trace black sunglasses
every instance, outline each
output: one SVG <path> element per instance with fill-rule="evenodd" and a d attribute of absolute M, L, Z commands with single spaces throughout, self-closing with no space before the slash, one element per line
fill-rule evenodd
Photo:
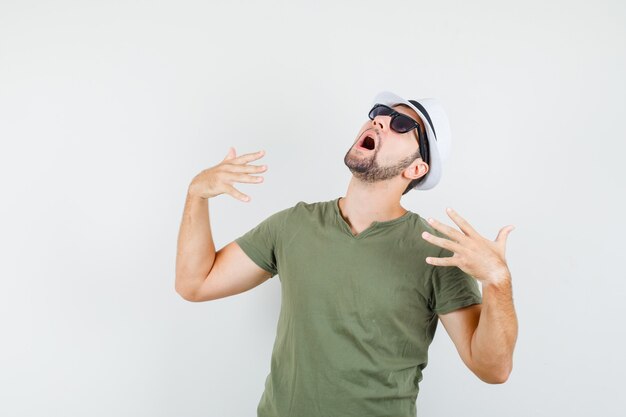
<path fill-rule="evenodd" d="M 381 104 L 375 104 L 369 112 L 369 117 L 372 121 L 377 116 L 391 116 L 390 125 L 391 129 L 399 133 L 405 133 L 410 131 L 417 128 L 419 149 L 422 160 L 429 164 L 429 153 L 428 151 L 425 136 L 422 132 L 420 124 L 405 114 L 400 113 L 385 105 Z"/>

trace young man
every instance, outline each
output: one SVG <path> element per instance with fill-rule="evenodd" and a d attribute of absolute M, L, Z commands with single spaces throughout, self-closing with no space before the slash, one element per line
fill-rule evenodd
<path fill-rule="evenodd" d="M 244 292 L 279 274 L 282 291 L 282 302 L 269 373 L 257 411 L 259 417 L 394 416 L 415 417 L 419 383 L 428 358 L 428 350 L 440 318 L 466 366 L 486 383 L 505 383 L 511 371 L 513 351 L 517 336 L 517 319 L 513 305 L 510 273 L 504 257 L 506 237 L 513 227 L 502 228 L 495 242 L 482 237 L 454 211 L 448 213 L 461 230 L 424 218 L 400 205 L 400 196 L 412 189 L 430 189 L 439 182 L 450 145 L 449 125 L 444 111 L 436 99 L 406 100 L 387 91 L 376 95 L 367 120 L 343 160 L 353 175 L 345 196 L 322 202 L 297 204 L 272 215 L 216 253 L 207 216 L 208 199 L 225 192 L 244 201 L 250 200 L 231 185 L 236 181 L 254 183 L 263 179 L 252 175 L 268 168 L 247 163 L 260 158 L 263 152 L 236 157 L 232 149 L 222 163 L 197 175 L 190 185 L 178 242 L 175 290 L 189 302 L 213 300 Z M 482 295 L 476 281 L 482 284 Z"/>

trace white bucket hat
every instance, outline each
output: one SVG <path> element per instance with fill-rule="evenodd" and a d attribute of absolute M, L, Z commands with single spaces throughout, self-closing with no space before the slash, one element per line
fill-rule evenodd
<path fill-rule="evenodd" d="M 372 106 L 378 103 L 393 106 L 399 104 L 403 104 L 408 106 L 414 110 L 420 117 L 424 121 L 429 150 L 429 157 L 430 161 L 425 161 L 429 166 L 429 170 L 422 181 L 415 185 L 412 189 L 416 189 L 425 190 L 430 189 L 437 185 L 441 178 L 443 165 L 449 156 L 451 148 L 451 137 L 449 120 L 440 102 L 434 98 L 426 98 L 414 100 L 406 100 L 399 96 L 389 91 L 384 91 L 377 94 L 372 102 Z"/>

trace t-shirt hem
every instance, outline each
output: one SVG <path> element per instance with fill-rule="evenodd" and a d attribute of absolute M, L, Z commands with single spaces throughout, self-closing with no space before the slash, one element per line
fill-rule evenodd
<path fill-rule="evenodd" d="M 445 314 L 456 310 L 465 307 L 476 304 L 482 304 L 482 297 L 470 297 L 472 298 L 465 299 L 445 306 L 439 309 L 434 310 L 435 313 L 440 314 Z"/>
<path fill-rule="evenodd" d="M 274 270 L 263 262 L 263 258 L 256 248 L 248 245 L 245 240 L 237 238 L 235 241 L 252 261 L 258 266 L 274 276 L 277 275 L 278 271 Z"/>

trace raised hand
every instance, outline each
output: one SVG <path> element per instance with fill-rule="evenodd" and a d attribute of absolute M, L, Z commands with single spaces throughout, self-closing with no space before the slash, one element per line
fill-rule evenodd
<path fill-rule="evenodd" d="M 421 236 L 431 244 L 453 251 L 453 256 L 444 258 L 430 257 L 426 258 L 427 263 L 439 266 L 456 266 L 484 284 L 497 282 L 507 277 L 510 278 L 510 272 L 505 257 L 506 240 L 510 232 L 515 228 L 511 225 L 503 227 L 494 242 L 480 235 L 468 222 L 452 209 L 448 208 L 447 213 L 461 230 L 456 229 L 434 219 L 427 219 L 431 226 L 448 237 L 449 239 L 437 237 L 425 231 Z"/>
<path fill-rule="evenodd" d="M 259 183 L 263 182 L 263 177 L 249 174 L 263 172 L 267 170 L 267 165 L 251 165 L 247 163 L 258 159 L 265 155 L 265 151 L 241 155 L 237 157 L 235 149 L 231 147 L 227 155 L 219 164 L 204 170 L 194 177 L 189 187 L 188 192 L 192 195 L 207 199 L 225 193 L 245 202 L 250 202 L 250 197 L 235 189 L 233 185 L 235 182 L 248 183 Z"/>

